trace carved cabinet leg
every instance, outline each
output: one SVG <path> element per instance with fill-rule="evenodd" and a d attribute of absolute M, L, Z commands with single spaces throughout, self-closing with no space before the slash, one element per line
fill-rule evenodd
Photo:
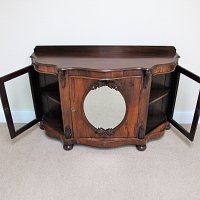
<path fill-rule="evenodd" d="M 69 150 L 73 149 L 73 146 L 75 145 L 71 144 L 63 144 L 64 151 L 65 150 L 69 151 Z"/>
<path fill-rule="evenodd" d="M 137 150 L 142 151 L 146 150 L 146 144 L 144 145 L 136 145 Z"/>

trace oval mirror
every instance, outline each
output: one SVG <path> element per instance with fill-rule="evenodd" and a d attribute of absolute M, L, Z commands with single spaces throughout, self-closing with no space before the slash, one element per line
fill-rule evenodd
<path fill-rule="evenodd" d="M 96 128 L 104 128 L 102 129 L 114 128 L 120 124 L 124 118 L 126 111 L 126 104 L 124 99 L 120 92 L 110 88 L 108 86 L 104 86 L 90 91 L 87 95 L 83 103 L 84 111 L 85 115 L 90 124 L 91 124 Z"/>

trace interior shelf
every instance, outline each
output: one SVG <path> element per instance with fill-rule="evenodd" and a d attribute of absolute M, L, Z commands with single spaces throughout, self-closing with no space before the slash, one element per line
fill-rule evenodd
<path fill-rule="evenodd" d="M 63 132 L 62 118 L 61 113 L 57 114 L 59 113 L 54 114 L 50 113 L 48 113 L 44 115 L 43 120 L 50 125 L 50 126 L 56 130 L 61 131 L 59 132 Z"/>
<path fill-rule="evenodd" d="M 161 89 L 155 88 L 157 89 L 152 89 L 151 91 L 149 104 L 152 104 L 165 97 L 168 95 L 170 90 L 168 89 Z"/>
<path fill-rule="evenodd" d="M 48 97 L 53 101 L 56 103 L 60 104 L 60 97 L 58 83 L 54 83 L 50 85 L 49 85 L 46 87 L 42 88 L 42 94 L 47 96 Z"/>
<path fill-rule="evenodd" d="M 167 117 L 165 113 L 160 112 L 160 113 L 151 114 L 151 112 L 148 116 L 148 121 L 146 131 L 146 133 L 150 132 L 151 130 L 155 128 L 162 123 L 166 122 L 167 121 Z"/>
<path fill-rule="evenodd" d="M 47 95 L 47 97 L 48 97 L 53 101 L 58 104 L 60 104 L 60 97 L 59 92 L 55 91 L 47 91 L 42 94 Z"/>

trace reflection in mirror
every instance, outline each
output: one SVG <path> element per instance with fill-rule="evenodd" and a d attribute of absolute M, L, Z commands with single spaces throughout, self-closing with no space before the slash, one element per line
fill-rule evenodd
<path fill-rule="evenodd" d="M 110 88 L 108 86 L 104 86 L 90 91 L 87 95 L 84 101 L 84 112 L 88 121 L 96 128 L 104 128 L 102 129 L 114 128 L 121 123 L 124 118 L 126 111 L 126 104 L 124 99 L 120 92 Z"/>
<path fill-rule="evenodd" d="M 15 130 L 17 130 L 27 123 L 35 119 L 35 115 L 34 108 L 31 91 L 30 85 L 29 78 L 28 74 L 25 74 L 18 77 L 5 82 L 5 86 L 10 107 L 13 120 L 15 128 Z"/>
<path fill-rule="evenodd" d="M 199 83 L 196 82 L 181 74 L 180 78 L 179 85 L 175 107 L 173 118 L 176 121 L 180 124 L 189 132 L 190 132 L 192 122 L 195 110 L 199 92 L 200 88 L 200 87 Z"/>

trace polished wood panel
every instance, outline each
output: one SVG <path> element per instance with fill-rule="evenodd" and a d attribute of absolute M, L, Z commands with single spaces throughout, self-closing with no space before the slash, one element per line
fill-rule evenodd
<path fill-rule="evenodd" d="M 112 71 L 123 70 L 129 70 L 146 68 L 147 69 L 152 70 L 152 74 L 166 73 L 172 72 L 175 68 L 178 62 L 179 57 L 174 47 L 168 46 L 162 47 L 164 46 L 59 46 L 39 46 L 35 48 L 34 52 L 31 57 L 36 70 L 42 73 L 46 73 L 57 74 L 60 69 L 74 70 L 75 69 L 79 70 L 94 71 L 101 71 L 106 72 L 112 70 Z"/>
<path fill-rule="evenodd" d="M 79 46 L 74 45 L 72 46 L 36 46 L 34 50 L 34 54 L 41 55 L 39 56 L 47 55 L 47 54 L 52 56 L 55 55 L 64 55 L 70 57 L 105 57 L 103 58 L 112 57 L 117 57 L 115 58 L 124 57 L 142 57 L 146 56 L 151 57 L 172 57 L 176 54 L 176 50 L 175 47 L 171 46 L 120 46 L 112 45 L 114 46 L 96 45 L 89 45 L 91 46 L 83 45 Z"/>
<path fill-rule="evenodd" d="M 99 79 L 91 79 L 80 77 L 70 77 L 70 90 L 71 106 L 72 112 L 73 130 L 75 137 L 132 137 L 136 137 L 138 128 L 138 120 L 140 101 L 141 85 L 142 81 L 142 77 L 135 77 L 131 77 L 120 79 L 112 79 L 117 86 L 120 92 L 124 98 L 126 103 L 126 114 L 124 119 L 121 124 L 114 129 L 115 134 L 111 136 L 100 136 L 96 133 L 96 129 L 90 124 L 85 116 L 83 108 L 83 104 L 85 97 L 95 83 Z"/>

